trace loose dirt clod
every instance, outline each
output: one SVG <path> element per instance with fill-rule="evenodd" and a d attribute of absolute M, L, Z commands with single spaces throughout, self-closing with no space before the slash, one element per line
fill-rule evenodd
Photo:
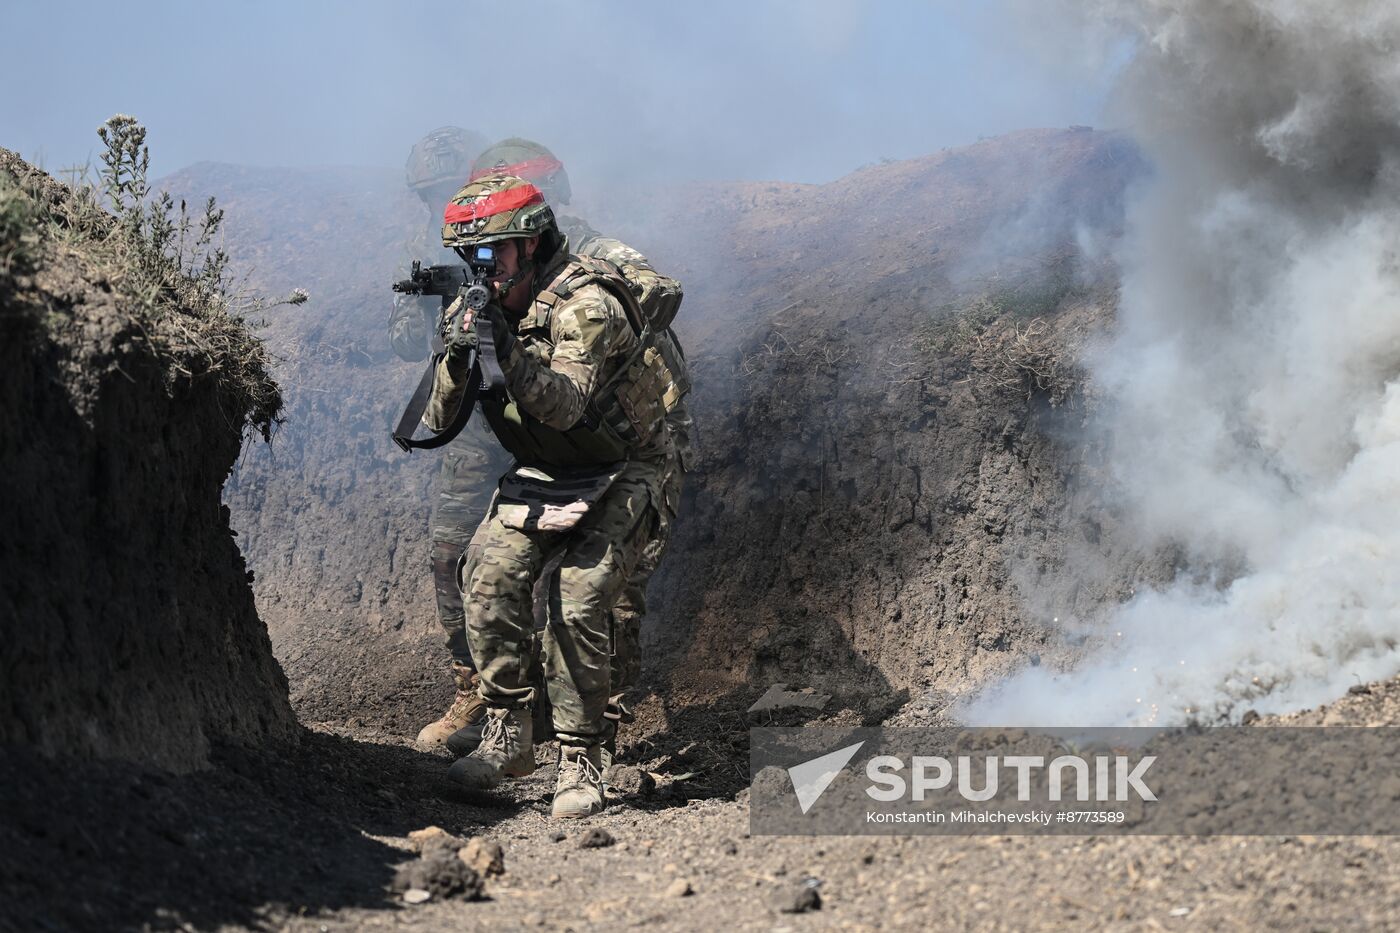
<path fill-rule="evenodd" d="M 656 790 L 656 781 L 646 770 L 631 765 L 614 765 L 608 778 L 610 787 L 616 795 L 645 797 L 651 795 Z"/>
<path fill-rule="evenodd" d="M 408 833 L 407 838 L 410 843 L 419 854 L 425 854 L 433 848 L 446 847 L 452 848 L 454 852 L 463 845 L 463 841 L 440 827 L 434 825 Z"/>
<path fill-rule="evenodd" d="M 462 847 L 456 853 L 459 859 L 483 877 L 493 875 L 498 876 L 504 874 L 505 870 L 503 847 L 496 841 L 483 837 L 473 837 Z"/>
<path fill-rule="evenodd" d="M 678 878 L 671 883 L 667 888 L 665 892 L 667 897 L 685 897 L 693 894 L 693 889 L 691 885 L 687 880 Z"/>
<path fill-rule="evenodd" d="M 579 842 L 579 848 L 585 849 L 607 847 L 613 845 L 615 841 L 614 837 L 607 830 L 600 827 L 595 827 L 587 832 Z"/>
<path fill-rule="evenodd" d="M 458 897 L 465 900 L 477 900 L 482 898 L 484 891 L 483 879 L 479 873 L 444 848 L 440 848 L 431 854 L 400 866 L 396 873 L 393 884 L 393 890 L 405 893 L 417 889 L 425 891 L 434 898 L 443 899 Z"/>

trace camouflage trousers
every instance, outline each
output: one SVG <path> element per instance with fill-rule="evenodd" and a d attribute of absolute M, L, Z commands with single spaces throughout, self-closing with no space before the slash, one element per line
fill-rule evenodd
<path fill-rule="evenodd" d="M 604 740 L 607 729 L 604 717 L 612 679 L 612 608 L 639 565 L 659 523 L 663 466 L 648 462 L 630 462 L 575 526 L 563 532 L 522 529 L 511 511 L 494 508 L 475 533 L 461 565 L 461 584 L 466 616 L 467 639 L 478 667 L 482 697 L 494 707 L 526 708 L 532 704 L 536 690 L 529 677 L 534 619 L 533 591 L 547 564 L 557 556 L 560 567 L 549 583 L 547 623 L 541 643 L 544 684 L 552 710 L 554 729 L 562 744 L 593 745 Z"/>
<path fill-rule="evenodd" d="M 636 685 L 640 677 L 642 655 L 641 650 L 641 624 L 646 611 L 646 589 L 649 579 L 656 571 L 664 555 L 678 511 L 684 473 L 673 457 L 667 464 L 661 487 L 660 506 L 656 533 L 646 544 L 636 567 L 627 581 L 613 609 L 612 618 L 612 667 L 610 697 L 613 703 L 620 705 L 626 692 Z"/>
<path fill-rule="evenodd" d="M 446 642 L 453 661 L 475 669 L 466 636 L 464 608 L 458 578 L 458 566 L 476 528 L 487 513 L 498 476 L 504 472 L 508 459 L 482 427 L 470 423 L 444 450 L 436 484 L 436 498 L 431 527 L 432 552 L 431 557 L 438 619 L 446 635 Z"/>

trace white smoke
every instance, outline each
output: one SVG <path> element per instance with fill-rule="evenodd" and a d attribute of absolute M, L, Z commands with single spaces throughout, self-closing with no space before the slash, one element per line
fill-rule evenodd
<path fill-rule="evenodd" d="M 1098 10 L 1136 32 L 1138 52 L 1124 73 L 1117 105 L 1156 168 L 1148 190 L 1134 207 L 1124 251 L 1119 330 L 1090 366 L 1111 406 L 1105 414 L 1115 476 L 1146 546 L 1172 541 L 1186 548 L 1192 582 L 1138 594 L 1109 621 L 1107 644 L 1066 675 L 1032 667 L 962 712 L 975 723 L 1103 724 L 1221 720 L 1249 710 L 1280 711 L 1330 701 L 1355 683 L 1400 673 L 1400 54 L 1400 3 L 1297 0 L 1110 0 Z"/>

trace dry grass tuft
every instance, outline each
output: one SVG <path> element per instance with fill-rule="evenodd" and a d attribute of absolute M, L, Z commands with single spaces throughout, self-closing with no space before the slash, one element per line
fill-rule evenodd
<path fill-rule="evenodd" d="M 147 180 L 149 157 L 145 128 L 132 117 L 117 114 L 97 130 L 105 146 L 96 180 L 86 168 L 64 185 L 0 149 L 0 279 L 30 274 L 46 253 L 76 253 L 118 293 L 158 353 L 168 362 L 171 381 L 213 379 L 219 382 L 227 416 L 240 429 L 249 425 L 267 439 L 277 421 L 282 402 L 280 390 L 270 374 L 272 359 L 250 325 L 249 316 L 267 308 L 269 303 L 240 294 L 228 280 L 227 254 L 220 244 L 224 213 L 211 197 L 196 214 L 182 200 L 177 207 L 167 193 L 152 197 Z"/>

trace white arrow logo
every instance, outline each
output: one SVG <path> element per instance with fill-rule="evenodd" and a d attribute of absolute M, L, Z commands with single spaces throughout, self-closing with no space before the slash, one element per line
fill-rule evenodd
<path fill-rule="evenodd" d="M 863 741 L 855 744 L 810 760 L 787 769 L 803 814 L 807 813 L 843 769 L 865 743 Z"/>

